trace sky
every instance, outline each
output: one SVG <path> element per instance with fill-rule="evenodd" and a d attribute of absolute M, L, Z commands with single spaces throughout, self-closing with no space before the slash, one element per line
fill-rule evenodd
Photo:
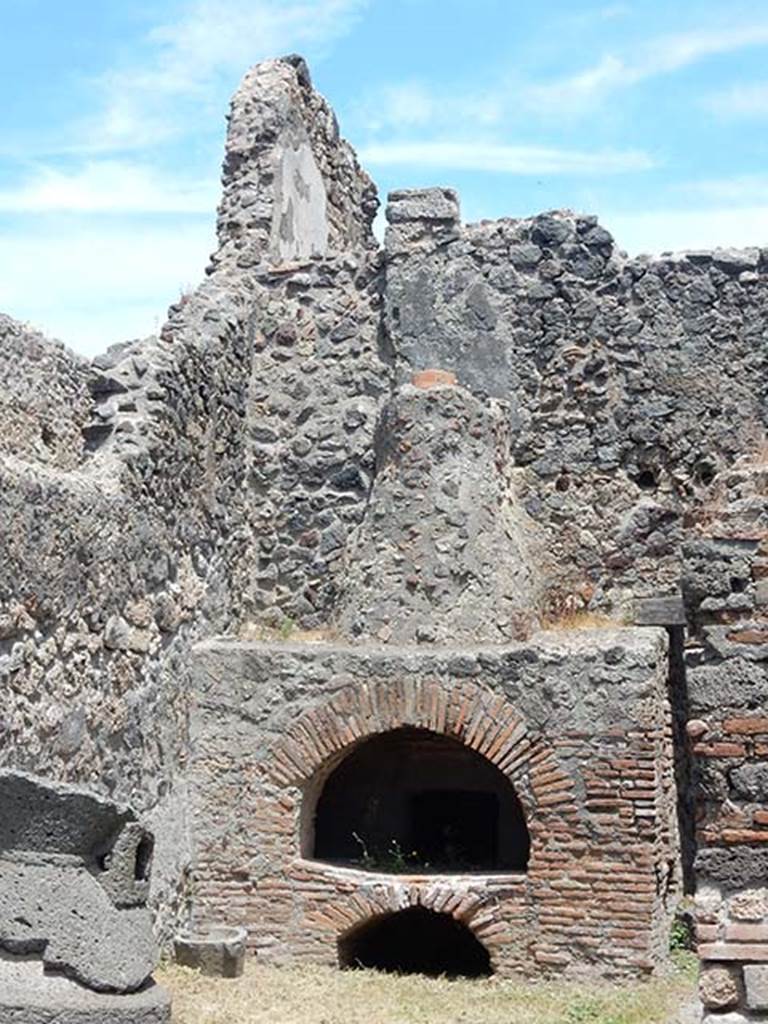
<path fill-rule="evenodd" d="M 247 67 L 267 57 L 298 51 L 309 60 L 315 85 L 334 105 L 342 128 L 385 197 L 388 189 L 439 184 L 459 189 L 464 220 L 529 215 L 556 207 L 596 214 L 630 255 L 719 246 L 768 245 L 768 0 L 547 0 L 170 0 L 0 0 L 2 42 L 0 128 L 0 311 L 32 324 L 89 356 L 115 342 L 152 333 L 161 327 L 167 306 L 201 280 L 213 242 L 228 101 Z"/>

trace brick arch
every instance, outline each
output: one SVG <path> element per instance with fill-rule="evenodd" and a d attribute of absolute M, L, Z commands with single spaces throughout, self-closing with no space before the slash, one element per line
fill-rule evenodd
<path fill-rule="evenodd" d="M 499 950 L 508 943 L 512 935 L 508 924 L 498 918 L 496 897 L 453 881 L 449 884 L 437 882 L 431 885 L 409 886 L 395 883 L 376 887 L 376 891 L 357 892 L 353 901 L 342 902 L 337 908 L 338 940 L 344 939 L 350 932 L 374 919 L 415 907 L 419 907 L 448 915 L 461 922 L 488 951 L 492 968 L 496 969 L 496 956 Z"/>
<path fill-rule="evenodd" d="M 503 695 L 491 693 L 472 682 L 458 683 L 414 679 L 410 681 L 355 683 L 340 689 L 332 698 L 300 715 L 271 747 L 264 767 L 270 781 L 279 786 L 303 786 L 361 741 L 406 726 L 425 729 L 462 742 L 492 763 L 514 784 L 526 779 L 531 793 L 519 793 L 527 818 L 547 816 L 546 808 L 557 806 L 559 814 L 573 801 L 573 781 L 559 766 L 552 749 L 538 734 L 532 734 L 515 708 Z"/>

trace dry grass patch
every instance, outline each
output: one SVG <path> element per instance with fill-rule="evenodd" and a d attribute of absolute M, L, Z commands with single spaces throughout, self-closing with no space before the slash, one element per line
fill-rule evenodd
<path fill-rule="evenodd" d="M 592 612 L 585 610 L 577 610 L 544 617 L 541 628 L 547 631 L 568 630 L 615 629 L 628 625 L 627 621 L 596 612 Z"/>
<path fill-rule="evenodd" d="M 238 635 L 239 639 L 249 641 L 275 643 L 283 642 L 302 643 L 331 643 L 339 639 L 338 635 L 334 628 L 330 626 L 309 630 L 299 629 L 292 620 L 286 618 L 277 626 L 272 626 L 261 623 L 245 623 L 241 628 Z"/>
<path fill-rule="evenodd" d="M 194 971 L 175 965 L 166 965 L 157 972 L 157 979 L 172 992 L 174 1003 L 173 1024 L 667 1024 L 679 1008 L 692 997 L 694 982 L 690 965 L 670 971 L 668 976 L 648 981 L 619 984 L 546 982 L 532 983 L 496 979 L 464 980 L 433 979 L 420 976 L 394 976 L 371 971 L 343 971 L 330 967 L 281 968 L 261 965 L 250 961 L 242 978 L 235 980 L 205 978 Z"/>

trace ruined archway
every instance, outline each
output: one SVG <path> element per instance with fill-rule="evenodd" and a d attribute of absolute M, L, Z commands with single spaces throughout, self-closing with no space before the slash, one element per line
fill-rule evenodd
<path fill-rule="evenodd" d="M 418 906 L 391 913 L 378 914 L 348 930 L 338 940 L 339 965 L 343 968 L 372 968 L 389 972 L 426 974 L 430 976 L 469 977 L 480 977 L 492 974 L 491 958 L 488 951 L 465 924 L 450 915 Z"/>
<path fill-rule="evenodd" d="M 351 748 L 325 779 L 314 806 L 314 819 L 307 831 L 307 854 L 316 859 L 394 873 L 425 871 L 445 873 L 458 872 L 526 871 L 530 852 L 530 839 L 522 806 L 510 780 L 491 761 L 458 740 L 427 729 L 406 726 L 369 737 Z"/>
<path fill-rule="evenodd" d="M 489 954 L 492 971 L 528 970 L 533 958 L 557 956 L 556 945 L 540 950 L 534 944 L 543 929 L 531 930 L 535 904 L 545 895 L 548 906 L 569 898 L 566 891 L 550 883 L 560 880 L 547 845 L 552 836 L 572 837 L 577 820 L 574 778 L 559 761 L 553 739 L 531 729 L 506 694 L 496 693 L 475 680 L 447 680 L 414 675 L 393 679 L 379 678 L 368 668 L 297 715 L 288 712 L 262 762 L 260 794 L 255 821 L 260 852 L 272 866 L 274 882 L 258 887 L 250 911 L 255 933 L 266 934 L 261 921 L 280 914 L 285 940 L 292 948 L 311 949 L 313 957 L 339 956 L 339 942 L 370 921 L 418 907 L 451 917 L 467 929 Z M 493 774 L 494 784 L 518 799 L 531 840 L 527 869 L 521 866 L 526 854 L 513 867 L 489 867 L 487 856 L 465 869 L 408 863 L 402 872 L 387 866 L 351 863 L 354 853 L 338 857 L 316 848 L 316 812 L 327 783 L 338 769 L 373 742 L 388 744 L 393 736 L 429 736 L 431 750 L 456 751 Z M 451 791 L 468 789 L 461 777 L 450 786 Z"/>

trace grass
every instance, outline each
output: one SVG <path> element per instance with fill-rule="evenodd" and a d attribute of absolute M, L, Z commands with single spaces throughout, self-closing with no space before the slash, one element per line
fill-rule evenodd
<path fill-rule="evenodd" d="M 173 993 L 173 1024 L 535 1024 L 667 1024 L 679 1008 L 692 997 L 694 985 L 693 958 L 681 958 L 667 976 L 645 981 L 614 983 L 556 981 L 533 983 L 497 979 L 455 980 L 389 975 L 369 970 L 343 971 L 330 967 L 279 968 L 248 961 L 243 977 L 236 980 L 209 978 L 177 965 L 164 965 L 156 974 L 157 980 Z"/>
<path fill-rule="evenodd" d="M 332 642 L 338 638 L 337 634 L 333 628 L 329 627 L 314 629 L 299 629 L 290 618 L 285 618 L 276 626 L 267 625 L 262 623 L 246 623 L 241 627 L 238 636 L 241 640 L 272 643 L 283 642 L 304 643 L 325 643 Z"/>
<path fill-rule="evenodd" d="M 585 609 L 564 612 L 547 616 L 543 618 L 542 629 L 547 631 L 560 630 L 576 630 L 603 629 L 608 628 L 617 629 L 627 625 L 626 619 L 621 619 L 596 612 L 592 612 Z"/>

